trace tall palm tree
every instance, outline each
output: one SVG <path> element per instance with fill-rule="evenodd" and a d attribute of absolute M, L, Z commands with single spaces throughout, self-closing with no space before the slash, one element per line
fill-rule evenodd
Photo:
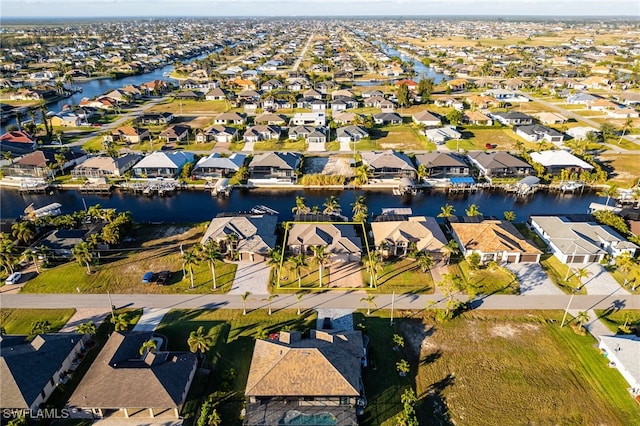
<path fill-rule="evenodd" d="M 295 294 L 297 305 L 297 315 L 300 315 L 301 313 L 301 306 L 300 304 L 301 300 L 305 294 L 306 293 L 300 292 Z"/>
<path fill-rule="evenodd" d="M 229 255 L 232 260 L 235 258 L 234 253 L 237 243 L 239 239 L 238 235 L 234 232 L 232 232 L 227 235 L 226 239 L 227 251 Z"/>
<path fill-rule="evenodd" d="M 404 377 L 410 370 L 410 366 L 408 362 L 404 359 L 403 359 L 395 364 L 398 372 L 400 376 Z"/>
<path fill-rule="evenodd" d="M 214 342 L 213 339 L 213 328 L 208 331 L 205 335 L 203 326 L 199 326 L 197 330 L 191 331 L 187 340 L 187 343 L 191 352 L 197 354 L 200 359 L 209 349 L 210 349 Z"/>
<path fill-rule="evenodd" d="M 323 204 L 324 209 L 322 213 L 329 214 L 335 214 L 333 213 L 339 214 L 341 213 L 341 209 L 338 198 L 332 195 L 327 198 Z"/>
<path fill-rule="evenodd" d="M 364 164 L 355 169 L 355 174 L 354 183 L 356 186 L 360 186 L 368 184 L 370 179 L 373 177 L 373 172 L 369 166 Z"/>
<path fill-rule="evenodd" d="M 157 348 L 157 344 L 155 340 L 151 339 L 148 340 L 142 343 L 141 347 L 139 349 L 139 354 L 142 355 L 146 354 L 146 353 L 155 351 Z"/>
<path fill-rule="evenodd" d="M 33 249 L 29 248 L 27 248 L 22 254 L 23 259 L 24 259 L 29 262 L 33 262 L 34 265 L 36 270 L 36 273 L 40 273 L 38 262 L 39 261 L 38 256 L 38 255 Z"/>
<path fill-rule="evenodd" d="M 280 269 L 282 262 L 283 258 L 283 254 L 282 250 L 278 245 L 272 249 L 269 250 L 268 254 L 267 265 L 275 267 L 275 275 L 279 283 L 280 275 Z"/>
<path fill-rule="evenodd" d="M 442 255 L 445 260 L 445 264 L 449 264 L 450 260 L 453 255 L 457 255 L 459 252 L 459 248 L 457 243 L 453 240 L 449 240 L 449 242 L 441 248 Z"/>
<path fill-rule="evenodd" d="M 370 276 L 370 289 L 377 285 L 378 274 L 382 269 L 382 262 L 379 253 L 373 252 L 366 258 L 365 262 L 365 266 Z"/>
<path fill-rule="evenodd" d="M 471 204 L 465 211 L 467 215 L 468 216 L 473 217 L 477 216 L 481 216 L 482 214 L 479 209 L 479 207 L 475 204 Z"/>
<path fill-rule="evenodd" d="M 612 197 L 616 196 L 618 192 L 618 187 L 615 183 L 610 185 L 606 189 L 597 193 L 597 195 L 604 197 L 606 197 L 606 203 L 605 203 L 608 207 L 608 204 L 611 198 Z"/>
<path fill-rule="evenodd" d="M 295 207 L 292 208 L 292 212 L 296 215 L 305 214 L 309 212 L 310 211 L 309 207 L 306 206 L 305 202 L 305 198 L 301 196 L 296 196 L 295 203 L 296 203 Z"/>
<path fill-rule="evenodd" d="M 422 252 L 418 252 L 417 256 L 417 261 L 420 268 L 423 273 L 425 273 L 431 269 L 434 263 L 434 259 L 433 258 L 429 253 L 420 251 Z"/>
<path fill-rule="evenodd" d="M 266 298 L 261 299 L 264 301 L 267 301 L 268 309 L 268 315 L 272 315 L 272 302 L 274 298 L 280 297 L 276 294 L 271 294 Z"/>
<path fill-rule="evenodd" d="M 183 264 L 185 268 L 189 271 L 190 277 L 190 288 L 194 288 L 194 280 L 193 267 L 198 264 L 198 258 L 194 252 L 190 250 L 184 253 L 182 257 L 183 257 Z"/>
<path fill-rule="evenodd" d="M 578 321 L 578 329 L 581 329 L 584 323 L 588 322 L 591 319 L 586 311 L 579 311 L 576 318 Z"/>
<path fill-rule="evenodd" d="M 417 169 L 417 177 L 420 182 L 424 179 L 430 176 L 429 175 L 429 174 L 427 166 L 424 164 L 420 164 Z"/>
<path fill-rule="evenodd" d="M 215 265 L 216 262 L 222 259 L 222 256 L 218 242 L 214 240 L 209 240 L 202 249 L 201 256 L 203 260 L 207 261 L 211 269 L 213 286 L 213 290 L 217 290 L 217 281 Z"/>
<path fill-rule="evenodd" d="M 592 274 L 590 271 L 585 268 L 580 268 L 575 271 L 575 274 L 574 274 L 579 281 L 582 286 L 583 283 L 583 279 L 590 277 Z"/>
<path fill-rule="evenodd" d="M 319 269 L 319 287 L 322 288 L 323 269 L 325 262 L 329 259 L 329 254 L 325 252 L 325 246 L 312 246 L 311 249 L 313 253 L 313 259 L 314 263 L 318 265 Z"/>
<path fill-rule="evenodd" d="M 295 256 L 289 258 L 287 263 L 290 263 L 296 274 L 298 281 L 298 288 L 301 288 L 301 269 L 307 266 L 305 254 L 300 253 Z"/>
<path fill-rule="evenodd" d="M 370 294 L 365 297 L 361 298 L 360 301 L 366 303 L 367 307 L 367 315 L 369 316 L 371 313 L 371 308 L 373 307 L 377 307 L 375 300 L 377 296 L 374 296 Z"/>
<path fill-rule="evenodd" d="M 454 207 L 450 204 L 446 204 L 443 206 L 441 206 L 441 211 L 438 215 L 438 217 L 443 217 L 445 218 L 451 216 L 455 213 L 455 211 Z"/>
<path fill-rule="evenodd" d="M 511 211 L 506 211 L 502 214 L 504 215 L 504 219 L 510 222 L 514 222 L 516 218 L 516 216 L 515 212 Z"/>
<path fill-rule="evenodd" d="M 352 206 L 353 220 L 355 222 L 363 222 L 367 220 L 368 214 L 368 208 L 366 204 L 366 197 L 362 195 L 356 197 L 355 202 L 350 205 Z"/>
<path fill-rule="evenodd" d="M 246 302 L 248 298 L 251 294 L 251 292 L 247 291 L 241 295 L 241 297 L 243 304 L 243 315 L 246 315 L 247 311 L 246 306 Z"/>
<path fill-rule="evenodd" d="M 81 242 L 77 244 L 72 248 L 72 254 L 77 262 L 82 265 L 86 265 L 87 269 L 87 274 L 91 274 L 90 264 L 92 260 L 92 254 L 89 248 L 89 244 L 85 242 Z"/>
<path fill-rule="evenodd" d="M 32 223 L 27 221 L 20 221 L 22 222 L 17 222 L 12 225 L 12 232 L 13 236 L 17 238 L 21 243 L 28 244 L 35 236 L 35 232 L 34 232 Z"/>

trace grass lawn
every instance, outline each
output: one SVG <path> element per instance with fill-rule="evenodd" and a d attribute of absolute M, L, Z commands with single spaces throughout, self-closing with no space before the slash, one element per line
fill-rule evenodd
<path fill-rule="evenodd" d="M 254 146 L 254 151 L 306 151 L 307 143 L 303 140 L 286 140 L 274 141 L 264 141 L 256 142 Z"/>
<path fill-rule="evenodd" d="M 613 310 L 610 309 L 606 310 L 594 310 L 599 319 L 614 333 L 619 332 L 618 327 L 623 326 L 626 321 L 628 327 L 634 327 L 638 330 L 640 330 L 640 310 L 622 309 L 624 310 Z"/>
<path fill-rule="evenodd" d="M 228 103 L 223 100 L 211 101 L 179 100 L 173 99 L 158 104 L 147 110 L 148 113 L 155 112 L 170 112 L 174 114 L 210 113 L 223 113 L 227 108 Z"/>
<path fill-rule="evenodd" d="M 488 143 L 497 145 L 496 149 L 505 150 L 512 149 L 516 141 L 510 129 L 489 127 L 483 128 L 477 126 L 472 128 L 465 128 L 462 132 L 462 137 L 459 141 L 453 140 L 446 141 L 446 147 L 455 151 L 457 147 L 466 150 L 482 150 L 486 149 L 485 145 Z"/>
<path fill-rule="evenodd" d="M 206 331 L 213 329 L 214 343 L 206 358 L 213 367 L 210 376 L 200 382 L 201 393 L 190 392 L 182 412 L 189 425 L 192 423 L 201 403 L 208 397 L 212 397 L 224 425 L 241 425 L 240 413 L 244 405 L 244 392 L 256 335 L 262 332 L 270 333 L 279 331 L 285 328 L 304 331 L 315 327 L 316 315 L 314 311 L 305 311 L 300 317 L 293 311 L 276 311 L 270 317 L 264 309 L 251 311 L 244 315 L 238 310 L 209 310 L 205 311 L 175 310 L 167 313 L 156 331 L 168 337 L 168 349 L 181 351 L 188 350 L 187 340 L 189 333 L 202 325 Z"/>
<path fill-rule="evenodd" d="M 428 149 L 426 137 L 418 134 L 418 129 L 410 125 L 396 125 L 392 126 L 384 126 L 375 128 L 371 132 L 371 139 L 375 140 L 380 149 L 390 149 L 403 150 L 410 149 L 423 150 Z M 362 149 L 359 145 L 357 143 L 357 148 Z"/>
<path fill-rule="evenodd" d="M 516 277 L 511 273 L 503 268 L 499 267 L 492 271 L 488 267 L 484 266 L 475 271 L 471 271 L 469 264 L 465 259 L 456 264 L 449 265 L 449 269 L 455 274 L 463 277 L 467 284 L 467 289 L 471 289 L 478 294 L 519 294 L 519 283 Z"/>
<path fill-rule="evenodd" d="M 619 183 L 622 187 L 630 187 L 636 184 L 640 175 L 640 163 L 637 155 L 629 154 L 603 154 L 598 156 L 598 160 L 608 167 L 613 168 L 614 170 L 611 176 L 611 181 Z"/>
<path fill-rule="evenodd" d="M 280 284 L 278 288 L 274 288 L 274 292 L 281 292 L 288 293 L 302 291 L 325 291 L 328 285 L 331 281 L 331 267 L 324 266 L 322 274 L 322 279 L 323 287 L 319 288 L 319 266 L 307 260 L 308 266 L 301 268 L 300 274 L 301 278 L 300 282 L 301 286 L 299 288 L 298 278 L 295 271 L 288 263 L 284 262 L 280 276 Z M 275 273 L 275 269 L 273 269 L 271 274 Z"/>
<path fill-rule="evenodd" d="M 576 289 L 581 288 L 576 294 L 586 294 L 586 290 L 574 273 L 575 269 L 570 272 L 567 280 L 565 280 L 569 267 L 565 264 L 561 263 L 556 257 L 550 254 L 543 254 L 541 258 L 540 264 L 554 284 L 567 294 L 569 294 Z"/>
<path fill-rule="evenodd" d="M 95 137 L 90 139 L 89 141 L 82 145 L 82 148 L 86 151 L 101 151 L 104 149 L 103 144 L 103 140 L 102 136 L 97 136 Z"/>
<path fill-rule="evenodd" d="M 194 293 L 203 294 L 212 293 L 212 274 L 207 262 L 199 262 L 194 268 L 194 288 L 190 288 L 189 272 L 187 270 L 186 279 L 182 279 L 182 263 L 179 245 L 184 244 L 185 250 L 193 244 L 197 243 L 204 229 L 204 225 L 190 227 L 172 227 L 142 226 L 133 234 L 134 242 L 130 243 L 135 247 L 125 248 L 109 255 L 102 254 L 100 265 L 92 267 L 93 274 L 88 275 L 85 267 L 73 261 L 44 271 L 38 276 L 27 283 L 22 289 L 22 293 L 76 293 L 78 288 L 83 293 L 141 293 L 161 294 L 180 293 Z M 216 264 L 217 292 L 226 292 L 231 288 L 237 265 L 218 261 Z M 162 270 L 169 270 L 173 272 L 166 286 L 141 283 L 141 276 L 148 271 L 158 272 Z"/>
<path fill-rule="evenodd" d="M 433 279 L 430 272 L 423 273 L 419 267 L 417 262 L 411 259 L 388 260 L 384 265 L 378 276 L 377 287 L 383 293 L 391 293 L 394 291 L 398 294 L 415 293 L 428 294 L 432 294 L 434 290 L 434 286 Z M 368 285 L 370 278 L 368 272 L 364 269 L 362 274 L 365 285 Z"/>
<path fill-rule="evenodd" d="M 510 424 L 600 424 L 616 425 L 633 424 L 640 422 L 640 408 L 626 391 L 628 385 L 617 371 L 608 367 L 606 361 L 594 347 L 595 340 L 590 336 L 576 335 L 570 327 L 560 328 L 558 324 L 563 312 L 486 312 L 466 313 L 463 318 L 440 324 L 427 320 L 421 328 L 416 328 L 426 340 L 422 344 L 418 373 L 416 378 L 417 392 L 421 403 L 418 409 L 419 418 L 428 418 L 435 409 L 437 418 L 430 420 L 435 424 L 475 424 L 479 425 Z"/>
<path fill-rule="evenodd" d="M 3 308 L 0 312 L 0 327 L 4 328 L 7 334 L 31 334 L 32 326 L 36 321 L 49 321 L 50 325 L 50 332 L 56 332 L 62 328 L 75 313 L 75 309 L 17 309 Z"/>

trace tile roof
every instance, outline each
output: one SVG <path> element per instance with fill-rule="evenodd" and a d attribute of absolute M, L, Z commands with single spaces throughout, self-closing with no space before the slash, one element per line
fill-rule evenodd
<path fill-rule="evenodd" d="M 492 219 L 485 219 L 476 223 L 450 222 L 450 226 L 466 250 L 477 250 L 487 253 L 503 251 L 537 254 L 543 253 L 537 247 L 523 237 L 521 233 L 508 221 Z"/>

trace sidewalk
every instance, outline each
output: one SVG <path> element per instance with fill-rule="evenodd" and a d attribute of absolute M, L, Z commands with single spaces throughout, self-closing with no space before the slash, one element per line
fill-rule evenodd
<path fill-rule="evenodd" d="M 169 311 L 169 308 L 144 308 L 143 313 L 136 325 L 134 327 L 132 331 L 154 331 L 157 327 L 166 313 Z"/>
<path fill-rule="evenodd" d="M 598 317 L 594 310 L 591 309 L 586 311 L 589 319 L 584 325 L 585 329 L 591 334 L 599 341 L 602 336 L 611 335 L 616 334 L 610 330 Z M 572 309 L 568 311 L 571 316 L 576 317 L 580 311 L 575 309 Z"/>

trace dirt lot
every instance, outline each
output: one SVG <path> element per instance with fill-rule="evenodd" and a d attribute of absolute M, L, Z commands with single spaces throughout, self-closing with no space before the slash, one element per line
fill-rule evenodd
<path fill-rule="evenodd" d="M 350 166 L 350 158 L 342 157 L 311 157 L 305 159 L 304 172 L 310 174 L 339 175 L 350 177 L 354 176 L 354 170 Z"/>

